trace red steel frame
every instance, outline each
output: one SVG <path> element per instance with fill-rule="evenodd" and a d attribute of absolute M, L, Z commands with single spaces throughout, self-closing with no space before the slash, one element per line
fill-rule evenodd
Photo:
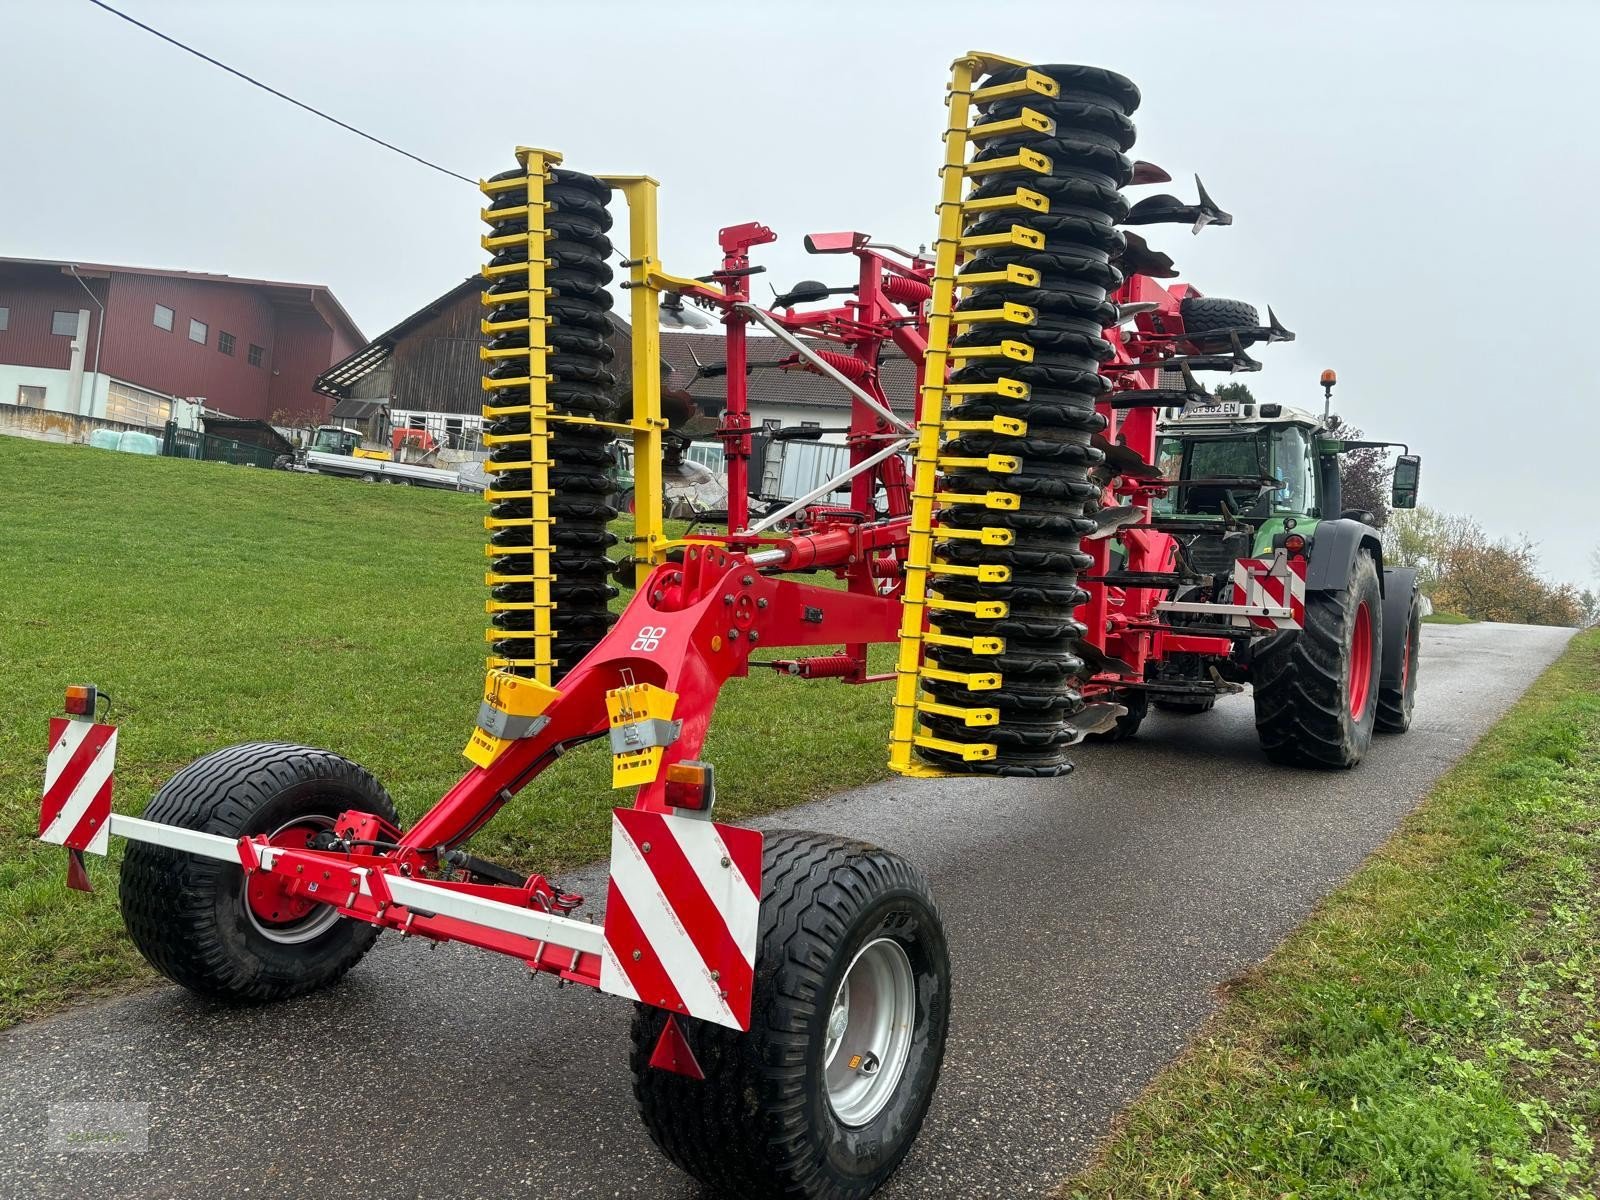
<path fill-rule="evenodd" d="M 444 853 L 462 844 L 563 751 L 608 733 L 606 692 L 629 684 L 650 683 L 677 694 L 681 732 L 664 753 L 657 781 L 637 789 L 634 808 L 666 813 L 666 767 L 699 755 L 720 689 L 730 677 L 748 675 L 755 650 L 844 645 L 844 653 L 767 662 L 795 674 L 867 683 L 866 647 L 897 641 L 911 493 L 905 462 L 896 454 L 854 476 L 848 510 L 824 503 L 808 505 L 780 532 L 749 533 L 749 461 L 752 449 L 747 386 L 750 248 L 775 240 L 769 228 L 751 222 L 721 231 L 722 265 L 686 297 L 720 312 L 726 330 L 727 402 L 719 434 L 727 454 L 729 531 L 683 544 L 680 559 L 658 564 L 603 641 L 563 679 L 538 733 L 512 742 L 489 767 L 473 767 L 408 831 L 389 830 L 370 814 L 346 813 L 335 826 L 346 842 L 397 842 L 393 851 L 328 851 L 245 838 L 238 850 L 247 874 L 270 876 L 286 900 L 332 902 L 344 915 L 438 940 L 458 940 L 523 959 L 532 969 L 598 987 L 600 957 L 596 948 L 572 945 L 572 921 L 547 941 L 484 926 L 396 901 L 387 879 L 428 877 L 428 887 L 563 917 L 581 902 L 536 874 L 519 887 L 431 877 L 448 863 Z M 849 233 L 814 235 L 807 244 L 818 253 L 850 253 L 859 265 L 854 298 L 820 310 L 758 310 L 791 334 L 836 344 L 840 349 L 813 351 L 887 409 L 878 369 L 888 346 L 911 360 L 920 390 L 931 262 Z M 1129 665 L 1133 674 L 1099 673 L 1084 691 L 1101 694 L 1144 678 L 1145 665 L 1174 652 L 1227 655 L 1231 638 L 1181 633 L 1155 619 L 1160 590 L 1091 585 L 1081 613 L 1091 644 Z M 1192 289 L 1133 275 L 1115 297 L 1122 303 L 1153 303 L 1130 326 L 1106 331 L 1117 353 L 1106 369 L 1120 391 L 1154 387 L 1160 359 L 1178 353 L 1183 334 L 1179 303 Z M 1157 410 L 1102 406 L 1107 438 L 1153 460 Z M 901 434 L 858 397 L 852 403 L 848 442 L 854 468 Z M 1171 571 L 1175 542 L 1164 533 L 1134 525 L 1120 532 L 1130 571 Z M 1122 478 L 1107 493 L 1146 509 L 1160 487 Z M 846 583 L 843 590 L 777 578 L 766 572 L 831 570 Z M 1086 541 L 1097 575 L 1110 567 L 1110 544 Z M 887 493 L 888 515 L 873 519 L 878 487 Z M 816 370 L 797 353 L 788 366 Z"/>

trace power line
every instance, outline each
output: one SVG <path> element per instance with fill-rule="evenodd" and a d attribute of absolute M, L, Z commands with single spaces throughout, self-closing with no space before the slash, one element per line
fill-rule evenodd
<path fill-rule="evenodd" d="M 475 185 L 476 181 L 403 149 L 282 92 L 148 25 L 100 0 L 88 0 L 95 6 L 218 68 L 246 82 L 365 139 L 425 166 L 466 183 Z"/>

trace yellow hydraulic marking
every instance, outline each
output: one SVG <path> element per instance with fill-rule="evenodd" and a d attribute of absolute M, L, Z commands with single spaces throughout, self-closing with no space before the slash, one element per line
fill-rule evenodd
<path fill-rule="evenodd" d="M 945 422 L 945 429 L 951 433 L 966 432 L 984 432 L 1015 437 L 1025 436 L 1028 427 L 1026 421 L 1016 418 L 998 416 L 981 420 L 954 420 Z"/>
<path fill-rule="evenodd" d="M 1024 287 L 1039 287 L 1042 277 L 1038 270 L 1013 263 L 1007 265 L 1001 270 L 977 273 L 964 273 L 958 281 L 957 286 L 961 288 L 972 288 L 994 284 L 1013 284 Z"/>
<path fill-rule="evenodd" d="M 1011 567 L 999 564 L 989 564 L 969 565 L 935 562 L 926 569 L 938 575 L 970 577 L 985 582 L 1004 583 L 1011 579 Z"/>
<path fill-rule="evenodd" d="M 946 740 L 925 734 L 918 734 L 914 739 L 915 745 L 961 758 L 965 761 L 988 761 L 996 758 L 996 746 L 986 743 L 960 743 Z"/>
<path fill-rule="evenodd" d="M 924 635 L 925 644 L 936 646 L 947 646 L 966 650 L 975 655 L 997 655 L 1004 651 L 1005 643 L 1003 638 L 978 636 L 968 637 L 939 633 L 930 628 Z"/>
<path fill-rule="evenodd" d="M 1014 531 L 1005 528 L 987 527 L 971 529 L 940 525 L 934 525 L 932 533 L 940 539 L 960 538 L 975 540 L 985 545 L 998 546 L 1014 545 L 1015 537 Z"/>
<path fill-rule="evenodd" d="M 965 173 L 967 177 L 979 177 L 990 174 L 1018 170 L 1024 170 L 1043 175 L 1052 172 L 1052 161 L 1048 156 L 1033 150 L 1021 148 L 1017 154 L 966 164 Z"/>
<path fill-rule="evenodd" d="M 958 244 L 963 251 L 997 247 L 1016 246 L 1034 250 L 1043 250 L 1045 243 L 1045 237 L 1043 233 L 1023 225 L 1013 224 L 1007 232 L 960 237 Z"/>
<path fill-rule="evenodd" d="M 973 602 L 945 599 L 941 597 L 933 597 L 926 601 L 927 607 L 934 611 L 947 611 L 964 613 L 980 619 L 1002 619 L 1008 614 L 1008 603 L 1001 601 L 979 601 Z"/>
<path fill-rule="evenodd" d="M 988 358 L 1003 358 L 1024 363 L 1032 362 L 1034 358 L 1034 348 L 1024 343 L 1006 338 L 997 344 L 981 346 L 965 346 L 953 349 L 949 360 L 954 362 Z M 949 422 L 945 422 L 945 428 L 950 428 Z"/>
<path fill-rule="evenodd" d="M 613 788 L 621 788 L 651 783 L 656 779 L 667 742 L 662 740 L 665 727 L 671 723 L 678 697 L 675 693 L 651 684 L 635 684 L 609 690 L 604 694 L 612 731 L 623 731 L 622 740 L 631 744 L 637 742 L 636 748 L 613 750 Z"/>
<path fill-rule="evenodd" d="M 485 641 L 532 639 L 532 656 L 515 660 L 513 666 L 532 666 L 537 684 L 549 689 L 555 660 L 551 564 L 548 401 L 549 363 L 546 269 L 546 212 L 545 187 L 551 168 L 563 160 L 558 152 L 520 146 L 515 153 L 524 175 L 504 180 L 480 182 L 480 190 L 490 197 L 524 188 L 526 202 L 515 210 L 526 217 L 527 232 L 515 235 L 479 237 L 484 249 L 499 249 L 517 244 L 526 245 L 526 262 L 482 267 L 481 275 L 487 282 L 516 277 L 526 283 L 521 293 L 482 294 L 485 307 L 525 300 L 529 311 L 523 321 L 480 323 L 485 332 L 527 327 L 528 347 L 497 351 L 480 348 L 480 360 L 490 361 L 525 358 L 527 368 L 522 379 L 482 379 L 485 392 L 503 386 L 527 386 L 528 403 L 508 405 L 483 404 L 482 415 L 487 419 L 527 414 L 530 428 L 527 434 L 494 435 L 494 445 L 526 445 L 527 451 L 512 468 L 528 470 L 531 481 L 527 490 L 507 491 L 485 489 L 484 500 L 530 499 L 532 516 L 523 519 L 529 531 L 530 574 L 510 578 L 531 584 L 534 627 L 529 631 L 486 630 Z M 491 686 L 507 660 L 489 659 Z M 479 210 L 485 221 L 504 219 L 508 210 Z M 492 747 L 482 747 L 476 735 L 467 755 L 489 754 Z M 485 552 L 493 557 L 507 552 L 507 548 L 488 545 Z M 505 519 L 485 518 L 487 528 L 504 527 Z M 485 579 L 491 585 L 508 578 L 491 573 Z"/>
<path fill-rule="evenodd" d="M 1030 68 L 1021 79 L 1012 82 L 980 88 L 971 93 L 970 100 L 981 104 L 995 100 L 1015 97 L 1036 95 L 1043 98 L 1054 98 L 1059 96 L 1060 86 L 1054 79 Z M 1026 65 L 1019 62 L 1008 65 Z"/>
<path fill-rule="evenodd" d="M 1024 106 L 1014 118 L 975 125 L 968 132 L 969 141 L 974 143 L 1014 134 L 1029 133 L 1048 135 L 1055 133 L 1056 124 L 1053 119 L 1033 109 Z"/>
<path fill-rule="evenodd" d="M 629 208 L 629 241 L 633 418 L 627 429 L 632 433 L 635 513 L 633 544 L 636 586 L 643 586 L 654 566 L 664 559 L 663 449 L 660 386 L 660 333 L 658 307 L 662 291 L 697 286 L 693 281 L 666 275 L 660 266 L 657 218 L 657 181 L 645 175 L 600 175 L 599 179 L 621 191 Z"/>
<path fill-rule="evenodd" d="M 947 316 L 947 324 L 962 325 L 1000 322 L 1029 325 L 1035 324 L 1037 316 L 1036 309 L 1009 301 L 1004 303 L 998 309 L 969 310 Z"/>
<path fill-rule="evenodd" d="M 997 690 L 1001 685 L 1001 675 L 997 672 L 985 672 L 973 673 L 952 671 L 941 668 L 931 662 L 924 665 L 921 672 L 922 678 L 931 680 L 961 684 L 969 691 Z"/>
<path fill-rule="evenodd" d="M 947 385 L 946 392 L 948 396 L 997 395 L 1014 399 L 1028 399 L 1031 389 L 1024 381 L 1003 377 L 991 382 Z"/>
<path fill-rule="evenodd" d="M 923 698 L 918 703 L 918 711 L 960 719 L 968 726 L 992 726 L 998 724 L 998 709 L 991 707 L 968 708 Z"/>
<path fill-rule="evenodd" d="M 1020 506 L 1020 496 L 1015 493 L 1002 492 L 974 493 L 942 492 L 939 497 L 948 504 L 980 505 L 987 508 L 1006 511 L 1016 511 Z"/>
<path fill-rule="evenodd" d="M 963 456 L 940 456 L 939 465 L 942 469 L 957 468 L 977 469 L 999 474 L 1011 474 L 1021 470 L 1021 460 L 1013 456 L 995 455 L 977 457 Z"/>

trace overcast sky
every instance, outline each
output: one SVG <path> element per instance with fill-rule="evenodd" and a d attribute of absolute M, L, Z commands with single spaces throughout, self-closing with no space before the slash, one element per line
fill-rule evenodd
<path fill-rule="evenodd" d="M 1600 279 L 1600 3 L 1179 4 L 875 3 L 410 2 L 406 0 L 120 0 L 118 7 L 280 88 L 470 178 L 505 169 L 517 143 L 558 147 L 579 170 L 648 173 L 660 180 L 664 255 L 671 271 L 699 275 L 713 266 L 718 227 L 756 218 L 782 238 L 759 252 L 774 284 L 834 274 L 837 260 L 806 258 L 800 240 L 807 231 L 854 227 L 908 246 L 931 239 L 946 66 L 965 49 L 1117 68 L 1144 90 L 1136 155 L 1165 166 L 1187 196 L 1196 170 L 1236 224 L 1194 237 L 1177 225 L 1146 231 L 1201 291 L 1272 305 L 1299 341 L 1262 350 L 1267 370 L 1247 379 L 1259 398 L 1317 407 L 1319 370 L 1338 369 L 1337 410 L 1372 435 L 1407 441 L 1424 456 L 1423 502 L 1477 516 L 1493 533 L 1537 538 L 1549 575 L 1589 584 L 1600 494 L 1595 288 Z M 370 336 L 469 275 L 480 263 L 477 191 L 289 107 L 80 0 L 0 0 L 0 59 L 10 101 L 0 127 L 0 254 L 179 268 L 328 284 Z"/>

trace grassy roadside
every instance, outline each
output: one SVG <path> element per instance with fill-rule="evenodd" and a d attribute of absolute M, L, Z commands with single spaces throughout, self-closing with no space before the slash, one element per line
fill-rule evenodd
<path fill-rule="evenodd" d="M 0 1027 L 76 998 L 133 987 L 153 977 L 125 940 L 115 902 L 116 861 L 91 861 L 92 897 L 65 890 L 62 851 L 35 842 L 47 716 L 58 711 L 67 682 L 95 681 L 113 696 L 119 729 L 117 810 L 137 814 L 164 780 L 197 755 L 228 744 L 265 737 L 327 746 L 372 768 L 409 820 L 437 799 L 467 767 L 460 754 L 481 694 L 484 616 L 482 502 L 468 495 L 128 455 L 0 437 L 0 479 L 6 480 L 6 533 L 0 545 L 0 866 Z M 765 670 L 726 688 L 707 739 L 706 755 L 718 765 L 719 809 L 733 820 L 818 797 L 883 776 L 890 701 L 886 689 L 794 680 Z M 559 761 L 473 840 L 479 854 L 554 871 L 603 856 L 615 797 L 603 746 L 587 746 Z"/>
<path fill-rule="evenodd" d="M 1093 1166 L 1063 1187 L 1062 1197 L 1228 1197 L 1243 1200 L 1323 1200 L 1327 1198 L 1594 1197 L 1600 1182 L 1600 1005 L 1596 993 L 1600 967 L 1600 631 L 1581 634 L 1520 704 L 1441 783 L 1427 802 L 1378 853 L 1261 967 L 1229 987 L 1224 1004 L 1187 1051 L 1125 1114 Z"/>
<path fill-rule="evenodd" d="M 1477 623 L 1475 619 L 1459 613 L 1435 611 L 1422 618 L 1424 623 L 1455 625 Z"/>

